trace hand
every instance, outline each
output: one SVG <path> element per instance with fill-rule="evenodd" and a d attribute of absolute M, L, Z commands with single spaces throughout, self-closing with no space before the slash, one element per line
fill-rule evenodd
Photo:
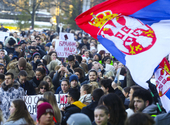
<path fill-rule="evenodd" d="M 65 111 L 65 107 L 63 107 L 62 106 L 61 111 Z"/>

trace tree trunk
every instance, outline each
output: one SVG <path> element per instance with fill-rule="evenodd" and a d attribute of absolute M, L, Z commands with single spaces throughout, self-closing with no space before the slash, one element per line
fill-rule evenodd
<path fill-rule="evenodd" d="M 37 1 L 33 0 L 33 5 L 31 17 L 31 21 L 32 29 L 34 29 L 35 16 L 35 10 L 36 2 Z"/>

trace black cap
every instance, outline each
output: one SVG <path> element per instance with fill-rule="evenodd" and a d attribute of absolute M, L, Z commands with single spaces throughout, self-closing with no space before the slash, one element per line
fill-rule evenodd
<path fill-rule="evenodd" d="M 20 43 L 20 45 L 24 44 L 28 43 L 24 41 L 26 40 L 21 40 Z"/>

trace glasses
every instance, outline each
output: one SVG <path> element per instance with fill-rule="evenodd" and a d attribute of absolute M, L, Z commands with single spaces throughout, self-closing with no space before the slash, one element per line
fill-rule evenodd
<path fill-rule="evenodd" d="M 66 95 L 66 97 L 72 97 L 67 95 Z"/>
<path fill-rule="evenodd" d="M 35 39 L 38 41 L 40 41 L 40 39 Z"/>
<path fill-rule="evenodd" d="M 44 87 L 40 87 L 40 89 L 42 89 L 46 90 L 46 88 Z"/>

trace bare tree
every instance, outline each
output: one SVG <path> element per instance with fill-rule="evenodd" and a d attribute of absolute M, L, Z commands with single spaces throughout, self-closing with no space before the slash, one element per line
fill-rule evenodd
<path fill-rule="evenodd" d="M 20 11 L 24 11 L 28 14 L 31 15 L 31 23 L 33 30 L 34 28 L 34 24 L 36 15 L 35 13 L 38 9 L 40 6 L 44 6 L 46 4 L 42 3 L 45 1 L 43 0 L 3 0 L 4 3 L 14 7 L 16 8 L 16 10 Z"/>

